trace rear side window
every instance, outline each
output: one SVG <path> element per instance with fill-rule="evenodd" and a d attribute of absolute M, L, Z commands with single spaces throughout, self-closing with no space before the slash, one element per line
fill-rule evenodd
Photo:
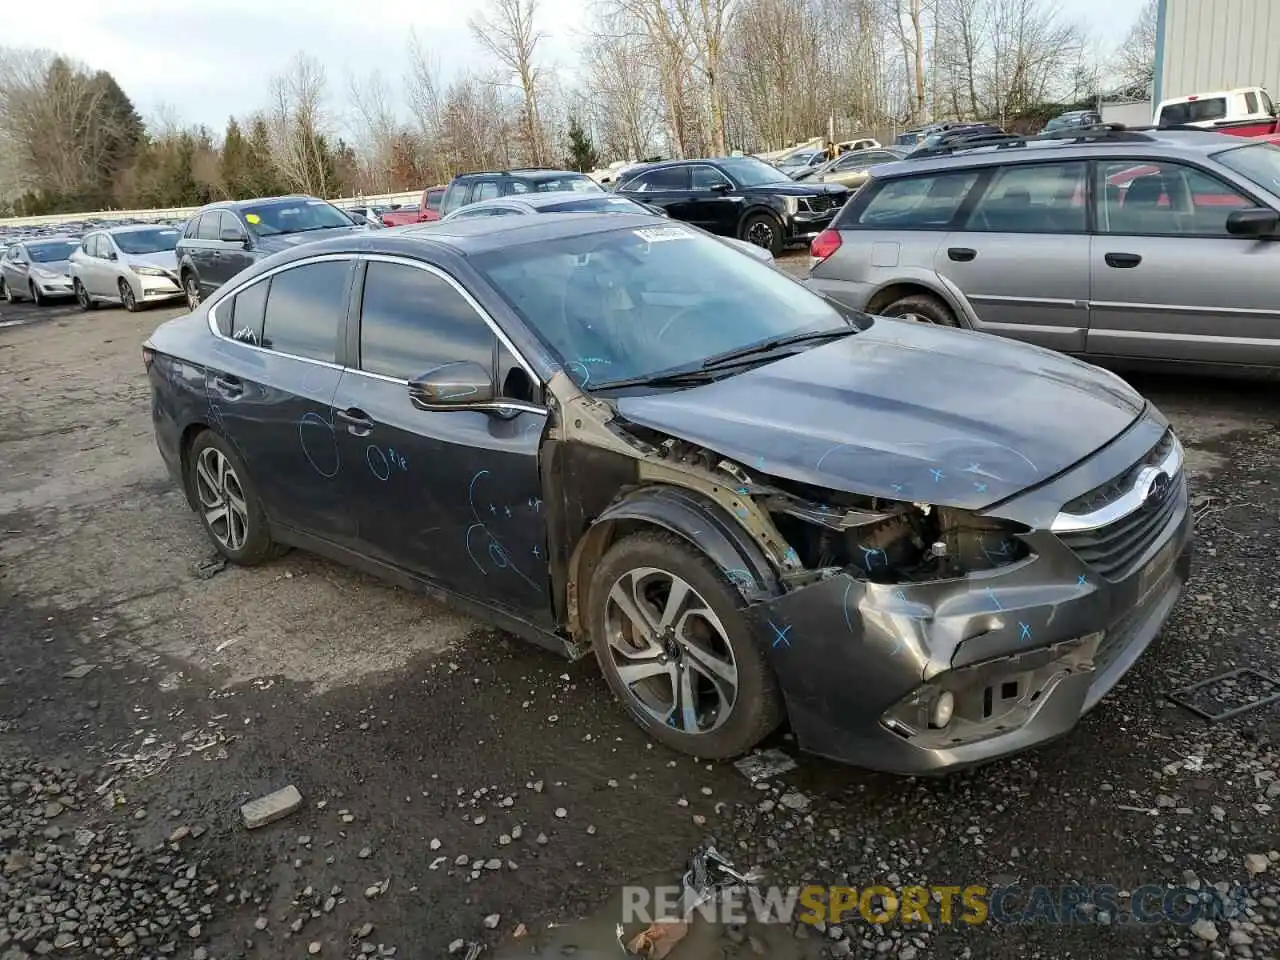
<path fill-rule="evenodd" d="M 1224 97 L 1185 101 L 1167 105 L 1162 109 L 1158 125 L 1180 125 L 1215 121 L 1227 117 L 1227 102 Z"/>
<path fill-rule="evenodd" d="M 267 279 L 253 284 L 236 294 L 230 305 L 230 309 L 219 308 L 220 326 L 225 334 L 236 340 L 254 345 L 262 344 L 265 312 L 271 280 Z M 220 315 L 226 314 L 226 320 Z"/>
<path fill-rule="evenodd" d="M 273 276 L 267 297 L 261 345 L 268 349 L 293 356 L 336 363 L 337 337 L 341 322 L 346 312 L 347 295 L 353 263 L 347 259 L 306 264 L 291 268 Z"/>
<path fill-rule="evenodd" d="M 432 272 L 401 264 L 370 262 L 367 267 L 361 315 L 360 342 L 361 370 L 407 381 L 448 362 L 473 361 L 491 370 L 496 336 L 471 304 L 448 282 Z"/>
<path fill-rule="evenodd" d="M 955 172 L 894 179 L 875 185 L 858 213 L 850 220 L 842 219 L 839 228 L 947 229 L 965 199 L 978 180 L 978 171 L 960 171 Z"/>
<path fill-rule="evenodd" d="M 495 198 L 499 196 L 499 186 L 497 182 L 493 181 L 484 181 L 477 185 L 473 193 L 472 202 L 476 202 Z"/>
<path fill-rule="evenodd" d="M 1013 165 L 1000 168 L 967 219 L 964 229 L 972 231 L 1035 233 L 1085 233 L 1087 228 L 1085 193 L 1086 164 L 1082 161 L 1056 164 Z"/>

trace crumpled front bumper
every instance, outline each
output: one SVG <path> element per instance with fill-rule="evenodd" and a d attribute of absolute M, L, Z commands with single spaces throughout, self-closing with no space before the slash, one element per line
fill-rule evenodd
<path fill-rule="evenodd" d="M 1053 534 L 1042 530 L 1025 537 L 1033 553 L 1027 559 L 991 572 L 955 580 L 925 583 L 877 584 L 842 573 L 749 608 L 784 693 L 793 730 L 804 750 L 858 766 L 904 774 L 939 774 L 1009 755 L 1067 733 L 1115 684 L 1160 632 L 1189 577 L 1193 534 L 1185 478 L 1179 478 L 1177 510 L 1122 579 L 1111 580 L 1097 574 Z M 964 717 L 962 743 L 948 742 L 949 727 L 909 737 L 885 717 L 924 684 L 961 684 L 980 714 L 989 708 L 991 719 Z"/>

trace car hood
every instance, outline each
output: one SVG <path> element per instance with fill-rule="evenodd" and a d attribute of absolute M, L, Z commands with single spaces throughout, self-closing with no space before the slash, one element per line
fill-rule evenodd
<path fill-rule="evenodd" d="M 806 181 L 786 181 L 754 187 L 744 188 L 743 192 L 748 194 L 755 193 L 771 195 L 783 195 L 803 197 L 846 192 L 844 188 L 838 185 Z"/>
<path fill-rule="evenodd" d="M 70 267 L 70 259 L 62 259 L 64 260 L 41 262 L 32 262 L 29 269 L 56 274 L 65 274 L 69 273 Z"/>
<path fill-rule="evenodd" d="M 265 252 L 275 252 L 290 249 L 296 246 L 350 233 L 367 232 L 367 228 L 356 225 L 349 227 L 339 227 L 320 230 L 304 231 L 299 233 L 270 235 L 259 238 L 255 241 L 255 249 Z"/>
<path fill-rule="evenodd" d="M 176 251 L 161 251 L 153 253 L 127 255 L 126 262 L 130 267 L 150 266 L 169 271 L 177 271 L 177 258 Z"/>
<path fill-rule="evenodd" d="M 866 331 L 705 385 L 682 390 L 621 398 L 614 402 L 624 420 L 696 443 L 764 474 L 834 490 L 979 511 L 1056 475 L 1112 440 L 1140 417 L 1146 402 L 1115 375 L 1060 354 L 982 334 L 879 318 Z"/>

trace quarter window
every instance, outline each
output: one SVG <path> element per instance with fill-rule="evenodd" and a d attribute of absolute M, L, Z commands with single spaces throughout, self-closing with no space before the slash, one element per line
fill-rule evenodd
<path fill-rule="evenodd" d="M 948 228 L 962 203 L 977 181 L 978 171 L 957 172 L 896 179 L 884 182 L 869 198 L 856 220 L 856 225 L 872 228 L 925 229 L 939 230 Z"/>
<path fill-rule="evenodd" d="M 218 324 L 225 334 L 236 340 L 258 346 L 262 343 L 265 313 L 271 279 L 267 279 L 248 286 L 235 295 L 226 313 L 229 319 Z"/>
<path fill-rule="evenodd" d="M 966 230 L 1023 233 L 1085 233 L 1087 228 L 1085 193 L 1086 164 L 1081 162 L 1054 164 L 1012 165 L 998 169 L 992 181 L 968 218 Z"/>
<path fill-rule="evenodd" d="M 337 335 L 346 310 L 347 295 L 352 268 L 352 261 L 340 260 L 306 264 L 291 268 L 273 276 L 267 298 L 261 346 L 285 354 L 332 363 L 336 361 Z"/>
<path fill-rule="evenodd" d="M 1225 222 L 1231 211 L 1255 205 L 1234 188 L 1197 169 L 1174 163 L 1155 163 L 1136 165 L 1131 162 L 1102 162 L 1098 166 L 1102 186 L 1095 191 L 1098 206 L 1097 227 L 1099 233 L 1139 235 L 1179 235 L 1229 237 Z"/>
<path fill-rule="evenodd" d="M 481 316 L 452 285 L 432 272 L 406 265 L 374 261 L 368 264 L 364 286 L 360 334 L 360 362 L 363 371 L 408 380 L 449 362 L 472 361 L 492 370 L 495 336 Z"/>

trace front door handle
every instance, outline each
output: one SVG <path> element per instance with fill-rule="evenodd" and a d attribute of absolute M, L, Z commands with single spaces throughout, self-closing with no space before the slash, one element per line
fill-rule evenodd
<path fill-rule="evenodd" d="M 234 398 L 243 394 L 244 390 L 243 382 L 237 377 L 229 375 L 218 375 L 213 378 L 213 383 L 219 392 L 226 396 Z"/>
<path fill-rule="evenodd" d="M 348 432 L 355 436 L 367 436 L 371 431 L 375 422 L 365 413 L 357 408 L 336 411 L 336 417 L 347 425 Z"/>
<path fill-rule="evenodd" d="M 968 262 L 976 259 L 977 251 L 971 248 L 965 248 L 953 247 L 948 249 L 948 256 L 952 261 L 961 262 Z"/>
<path fill-rule="evenodd" d="M 1143 259 L 1140 255 L 1125 253 L 1108 253 L 1103 257 L 1107 265 L 1114 268 L 1130 268 L 1138 266 Z"/>

